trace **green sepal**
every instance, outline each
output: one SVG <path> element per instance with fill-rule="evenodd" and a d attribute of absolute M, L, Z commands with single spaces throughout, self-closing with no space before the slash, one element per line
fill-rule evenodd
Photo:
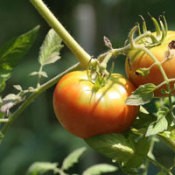
<path fill-rule="evenodd" d="M 150 71 L 150 68 L 140 68 L 136 70 L 136 74 L 140 76 L 144 76 L 142 77 L 149 75 Z"/>

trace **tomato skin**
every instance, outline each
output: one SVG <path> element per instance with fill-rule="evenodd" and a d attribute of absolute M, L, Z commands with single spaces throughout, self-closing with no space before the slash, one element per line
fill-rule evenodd
<path fill-rule="evenodd" d="M 135 90 L 135 87 L 127 80 L 119 74 L 112 74 L 111 78 L 106 82 L 105 86 L 104 86 L 97 90 L 94 89 L 94 84 L 89 80 L 87 75 L 87 71 L 75 71 L 64 75 L 58 83 L 54 91 L 53 98 L 53 105 L 56 116 L 59 121 L 63 127 L 73 134 L 77 136 L 82 138 L 86 138 L 94 136 L 99 134 L 103 134 L 115 132 L 123 132 L 129 128 L 136 117 L 139 109 L 139 107 L 133 106 L 127 106 L 125 103 L 126 98 Z"/>
<path fill-rule="evenodd" d="M 150 67 L 153 63 L 153 61 L 147 54 L 142 51 L 135 50 L 131 50 L 128 54 L 128 56 L 125 63 L 125 69 L 128 79 L 137 87 L 144 84 L 148 83 L 152 83 L 156 85 L 161 84 L 164 80 L 164 79 L 157 65 L 155 65 L 150 69 L 150 73 L 148 75 L 144 76 L 139 75 L 135 72 L 140 68 L 146 68 Z M 159 62 L 161 62 L 166 59 L 166 57 L 168 53 L 168 46 L 171 41 L 175 40 L 175 31 L 168 31 L 167 35 L 165 39 L 160 46 L 156 46 L 150 49 L 151 53 L 156 57 Z M 170 59 L 169 59 L 162 64 L 162 66 L 168 78 L 175 78 L 175 55 Z M 155 91 L 155 96 L 160 97 L 165 96 L 161 93 L 163 89 L 167 89 L 166 86 L 162 86 L 161 88 Z M 172 89 L 174 85 L 172 81 L 170 85 Z"/>

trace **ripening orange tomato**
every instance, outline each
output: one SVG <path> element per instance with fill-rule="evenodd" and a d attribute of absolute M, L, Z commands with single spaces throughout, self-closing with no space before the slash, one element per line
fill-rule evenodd
<path fill-rule="evenodd" d="M 129 106 L 125 104 L 127 98 L 135 89 L 131 82 L 126 79 L 121 75 L 116 73 L 112 74 L 110 78 L 106 81 L 105 85 L 99 88 L 94 88 L 94 84 L 90 81 L 86 71 L 75 71 L 64 75 L 58 83 L 54 91 L 53 98 L 53 105 L 56 116 L 59 121 L 63 127 L 71 133 L 77 136 L 82 138 L 86 138 L 101 134 L 111 133 L 115 132 L 118 133 L 123 132 L 129 129 L 136 117 L 139 110 L 139 106 Z"/>
<path fill-rule="evenodd" d="M 126 59 L 125 66 L 126 73 L 129 80 L 137 87 L 144 84 L 148 83 L 152 83 L 156 85 L 158 85 L 164 81 L 164 79 L 160 70 L 158 66 L 156 65 L 151 66 L 154 62 L 153 61 L 147 53 L 134 49 L 132 49 L 128 54 Z M 156 57 L 159 62 L 162 62 L 162 66 L 164 71 L 169 79 L 171 79 L 175 78 L 175 31 L 168 31 L 167 35 L 164 40 L 160 45 L 153 47 L 149 49 L 152 54 Z M 141 68 L 149 68 L 151 65 L 150 73 L 149 71 L 148 75 L 142 76 L 138 74 L 137 75 L 137 70 Z M 162 90 L 167 90 L 167 88 L 164 84 L 162 87 L 155 91 L 155 96 L 161 97 L 165 95 L 163 93 L 162 95 Z M 173 93 L 174 84 L 173 80 L 170 84 Z"/>

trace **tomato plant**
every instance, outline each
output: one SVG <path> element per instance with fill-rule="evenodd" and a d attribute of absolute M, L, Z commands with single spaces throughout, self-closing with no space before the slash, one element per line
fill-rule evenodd
<path fill-rule="evenodd" d="M 125 131 L 129 128 L 136 117 L 138 112 L 139 106 L 129 106 L 125 104 L 126 99 L 135 89 L 131 82 L 125 79 L 122 75 L 118 74 L 112 74 L 102 87 L 97 87 L 89 78 L 87 71 L 75 71 L 65 75 L 58 83 L 55 89 L 53 103 L 55 112 L 58 119 L 63 126 L 70 132 L 80 137 L 85 138 L 91 137 L 99 134 L 103 134 L 115 132 L 121 132 Z"/>
<path fill-rule="evenodd" d="M 104 172 L 112 172 L 119 169 L 126 174 L 141 174 L 148 175 L 150 166 L 154 165 L 157 169 L 158 174 L 174 175 L 175 166 L 174 157 L 172 156 L 169 165 L 164 165 L 156 154 L 156 146 L 163 142 L 167 144 L 173 154 L 175 150 L 175 102 L 174 91 L 175 74 L 173 68 L 174 64 L 175 32 L 168 30 L 165 18 L 162 16 L 157 20 L 151 17 L 156 30 L 152 32 L 147 29 L 146 23 L 142 16 L 142 25 L 138 24 L 131 29 L 124 45 L 119 48 L 115 48 L 107 37 L 104 37 L 104 42 L 108 50 L 96 57 L 91 57 L 75 40 L 55 17 L 42 0 L 31 0 L 32 4 L 51 27 L 40 49 L 38 60 L 40 68 L 29 75 L 37 77 L 36 84 L 25 89 L 20 85 L 14 85 L 15 92 L 0 97 L 0 141 L 2 141 L 9 127 L 36 98 L 42 93 L 57 83 L 53 96 L 53 105 L 56 116 L 63 127 L 76 136 L 81 138 L 96 151 L 109 158 L 113 161 L 114 165 L 110 166 L 105 164 L 89 168 L 83 172 L 83 175 L 96 174 L 100 174 Z M 0 49 L 0 92 L 5 92 L 6 84 L 12 73 L 13 69 L 21 58 L 28 50 L 33 43 L 38 32 L 38 26 L 32 30 L 24 34 L 8 43 Z M 67 157 L 59 167 L 57 163 L 39 162 L 34 164 L 28 169 L 28 174 L 40 174 L 50 170 L 55 174 L 67 174 L 67 172 L 79 158 L 84 151 L 84 148 L 74 152 Z M 71 50 L 78 62 L 62 72 L 45 81 L 40 78 L 48 78 L 49 74 L 45 70 L 45 66 L 55 63 L 60 57 L 60 51 L 62 47 L 62 41 Z M 119 71 L 112 69 L 108 70 L 109 61 L 114 58 L 118 58 L 119 55 L 126 55 L 126 72 L 130 80 L 117 73 Z M 164 98 L 158 98 L 154 101 L 154 94 Z M 154 108 L 154 112 L 149 107 Z M 149 102 L 150 106 L 146 106 Z"/>
<path fill-rule="evenodd" d="M 130 81 L 132 81 L 135 86 L 138 87 L 143 84 L 152 83 L 156 85 L 159 85 L 165 81 L 165 80 L 160 69 L 160 66 L 152 59 L 150 55 L 142 50 L 136 49 L 131 49 L 128 53 L 125 65 L 126 73 Z M 152 54 L 162 66 L 163 69 L 168 79 L 174 79 L 175 77 L 174 64 L 175 66 L 175 47 L 174 43 L 175 37 L 175 31 L 168 31 L 166 36 L 162 43 L 156 46 L 149 48 L 149 50 Z M 168 91 L 167 86 L 168 85 L 162 85 L 155 93 L 156 96 L 164 96 L 163 92 L 161 91 Z M 171 91 L 174 91 L 174 81 L 171 81 L 170 86 Z"/>

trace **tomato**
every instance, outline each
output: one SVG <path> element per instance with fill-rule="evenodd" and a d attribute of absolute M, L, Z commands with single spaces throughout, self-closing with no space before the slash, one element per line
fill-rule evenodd
<path fill-rule="evenodd" d="M 151 65 L 154 63 L 152 59 L 148 56 L 148 54 L 142 51 L 134 50 L 134 49 L 130 51 L 129 52 L 126 60 L 125 67 L 126 73 L 128 77 L 129 80 L 137 87 L 144 84 L 148 83 L 152 83 L 156 85 L 157 85 L 163 82 L 164 80 L 160 70 L 157 65 L 152 66 Z M 168 78 L 175 78 L 175 40 L 175 31 L 168 31 L 167 35 L 164 40 L 160 45 L 153 47 L 149 49 L 152 54 L 156 57 L 159 62 L 163 62 L 162 66 Z M 137 70 L 141 68 L 149 68 L 151 66 L 151 67 L 149 74 L 145 76 L 140 76 L 142 75 L 137 74 Z M 160 97 L 165 95 L 162 94 L 162 89 L 167 90 L 167 88 L 165 85 L 155 91 L 155 96 L 156 96 Z M 174 81 L 170 83 L 171 88 L 175 87 L 174 86 Z M 171 57 L 168 59 L 166 58 Z"/>
<path fill-rule="evenodd" d="M 58 83 L 54 91 L 53 98 L 53 105 L 56 116 L 59 121 L 63 127 L 73 134 L 77 136 L 82 138 L 86 138 L 94 136 L 99 134 L 103 134 L 115 132 L 122 132 L 128 129 L 136 117 L 139 107 L 133 106 L 126 106 L 125 101 L 130 94 L 135 90 L 134 86 L 120 74 L 112 74 L 110 78 L 106 81 L 105 85 L 98 89 L 94 87 L 94 83 L 90 81 L 86 71 L 75 71 L 64 75 Z"/>

